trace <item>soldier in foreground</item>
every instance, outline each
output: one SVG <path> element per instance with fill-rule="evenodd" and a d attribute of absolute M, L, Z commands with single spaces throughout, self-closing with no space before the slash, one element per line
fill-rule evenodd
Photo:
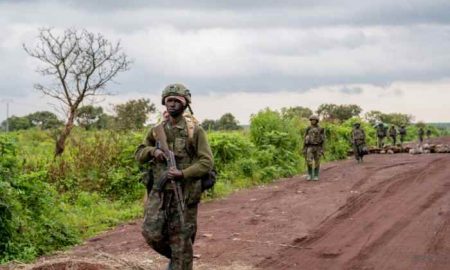
<path fill-rule="evenodd" d="M 391 139 L 392 143 L 392 146 L 396 146 L 397 132 L 397 130 L 394 125 L 391 125 L 389 129 L 389 135 Z"/>
<path fill-rule="evenodd" d="M 365 138 L 366 140 L 365 131 L 360 127 L 360 123 L 355 123 L 353 129 L 351 133 L 351 138 L 353 147 L 354 155 L 355 153 L 355 158 L 359 164 L 363 161 L 363 156 L 367 153 Z"/>
<path fill-rule="evenodd" d="M 401 147 L 403 147 L 403 144 L 407 133 L 405 125 L 401 125 L 400 130 L 399 128 L 400 142 Z"/>
<path fill-rule="evenodd" d="M 143 142 L 135 152 L 135 159 L 141 163 L 150 163 L 152 169 L 153 183 L 146 203 L 142 234 L 149 246 L 162 255 L 170 259 L 168 270 L 191 270 L 193 266 L 193 248 L 197 227 L 197 211 L 202 192 L 202 182 L 200 178 L 208 174 L 214 165 L 211 151 L 205 132 L 199 125 L 183 115 L 185 110 L 191 102 L 191 96 L 189 90 L 181 84 L 173 84 L 166 87 L 162 94 L 162 104 L 166 106 L 168 117 L 149 131 Z"/>
<path fill-rule="evenodd" d="M 386 136 L 386 128 L 385 128 L 383 123 L 379 123 L 376 128 L 377 138 L 377 144 L 380 149 L 384 147 L 384 139 Z"/>
<path fill-rule="evenodd" d="M 324 148 L 325 136 L 324 129 L 318 125 L 319 121 L 319 117 L 312 115 L 309 119 L 311 124 L 306 130 L 304 139 L 303 154 L 306 160 L 308 172 L 307 180 L 319 180 L 320 159 L 324 154 Z"/>

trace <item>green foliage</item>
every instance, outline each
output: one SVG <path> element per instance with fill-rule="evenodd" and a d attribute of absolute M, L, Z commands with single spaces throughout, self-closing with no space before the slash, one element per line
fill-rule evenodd
<path fill-rule="evenodd" d="M 373 125 L 375 125 L 378 123 L 392 124 L 398 127 L 404 125 L 410 125 L 412 120 L 413 120 L 413 116 L 411 115 L 399 113 L 383 113 L 379 111 L 371 111 L 366 113 L 364 117 L 367 121 Z"/>
<path fill-rule="evenodd" d="M 123 104 L 119 104 L 114 106 L 114 110 L 117 114 L 116 121 L 116 128 L 120 130 L 135 130 L 143 128 L 145 123 L 148 119 L 148 114 L 155 112 L 156 109 L 154 104 L 148 99 L 141 98 L 141 99 L 127 101 L 127 102 Z"/>
<path fill-rule="evenodd" d="M 87 130 L 94 129 L 92 128 L 101 129 L 103 126 L 102 119 L 104 119 L 104 117 L 103 108 L 99 106 L 95 107 L 91 105 L 86 105 L 88 106 L 83 106 L 78 108 L 76 112 L 76 120 L 79 126 L 83 127 Z"/>
<path fill-rule="evenodd" d="M 16 143 L 9 138 L 2 136 L 0 140 L 2 158 L 0 160 L 0 229 L 1 227 L 0 240 L 0 263 L 13 259 L 28 260 L 32 259 L 36 256 L 65 246 L 74 244 L 78 242 L 79 238 L 75 229 L 70 227 L 65 224 L 65 212 L 61 210 L 57 192 L 50 184 L 46 182 L 46 172 L 42 171 L 26 173 L 20 173 L 19 160 L 16 155 Z"/>
<path fill-rule="evenodd" d="M 26 117 L 22 117 L 12 116 L 5 120 L 1 123 L 2 129 L 6 130 L 6 126 L 8 125 L 8 129 L 11 131 L 22 130 L 30 129 L 32 126 L 31 120 Z"/>
<path fill-rule="evenodd" d="M 59 127 L 63 125 L 63 122 L 59 120 L 55 114 L 51 112 L 47 111 L 40 111 L 33 113 L 26 116 L 30 121 L 31 122 L 33 127 L 37 127 L 41 129 L 47 130 L 48 129 L 54 129 Z"/>
<path fill-rule="evenodd" d="M 335 121 L 342 122 L 349 119 L 353 117 L 360 116 L 358 115 L 362 112 L 362 108 L 357 105 L 351 104 L 345 105 L 327 104 L 323 104 L 319 106 L 316 113 L 324 119 L 330 121 Z"/>
<path fill-rule="evenodd" d="M 206 119 L 199 125 L 201 125 L 203 129 L 207 131 L 211 131 L 218 130 L 217 125 L 217 121 L 215 120 L 210 119 Z"/>
<path fill-rule="evenodd" d="M 47 111 L 39 111 L 34 113 L 22 117 L 12 116 L 2 122 L 2 128 L 5 129 L 6 127 L 6 121 L 8 121 L 9 129 L 10 131 L 25 130 L 33 128 L 37 128 L 46 130 L 50 129 L 54 129 L 59 127 L 63 124 L 57 117 L 54 113 Z"/>
<path fill-rule="evenodd" d="M 223 115 L 217 120 L 205 119 L 201 124 L 201 125 L 204 129 L 208 131 L 211 130 L 223 130 L 221 131 L 228 130 L 238 130 L 242 128 L 239 125 L 239 123 L 235 117 L 235 116 L 230 113 L 227 113 Z"/>
<path fill-rule="evenodd" d="M 139 198 L 142 194 L 143 190 L 138 180 L 139 176 L 139 168 L 133 158 L 134 151 L 142 139 L 142 135 L 137 133 L 120 133 L 109 131 L 95 131 L 87 133 L 82 133 L 85 135 L 75 134 L 68 143 L 67 150 L 63 156 L 56 159 L 49 167 L 49 179 L 61 192 L 74 191 L 86 191 L 97 192 L 111 198 L 127 198 L 131 200 Z"/>
<path fill-rule="evenodd" d="M 303 118 L 308 119 L 313 113 L 314 112 L 310 109 L 305 107 L 297 106 L 295 107 L 285 107 L 281 109 L 281 113 L 283 118 Z"/>

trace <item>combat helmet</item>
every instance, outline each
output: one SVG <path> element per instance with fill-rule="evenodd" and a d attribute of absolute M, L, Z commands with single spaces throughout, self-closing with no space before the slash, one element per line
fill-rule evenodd
<path fill-rule="evenodd" d="M 188 106 L 191 102 L 191 94 L 189 90 L 183 84 L 175 83 L 176 84 L 171 84 L 166 87 L 165 88 L 162 93 L 162 105 L 165 105 L 165 98 L 169 96 L 181 96 L 185 98 L 187 102 Z"/>
<path fill-rule="evenodd" d="M 318 122 L 319 122 L 319 117 L 316 115 L 311 115 L 309 118 L 310 121 L 315 120 Z"/>

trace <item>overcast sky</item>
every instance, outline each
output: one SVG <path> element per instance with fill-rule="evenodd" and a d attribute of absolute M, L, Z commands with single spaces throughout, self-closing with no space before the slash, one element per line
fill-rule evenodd
<path fill-rule="evenodd" d="M 109 40 L 122 42 L 125 51 L 133 61 L 131 69 L 116 78 L 117 84 L 109 84 L 108 89 L 115 94 L 103 100 L 102 104 L 107 110 L 111 103 L 119 103 L 134 98 L 148 97 L 158 104 L 160 91 L 169 83 L 178 82 L 186 84 L 193 94 L 193 107 L 199 119 L 217 118 L 224 113 L 231 112 L 243 123 L 248 123 L 250 115 L 265 107 L 278 109 L 284 106 L 305 106 L 314 109 L 322 103 L 359 104 L 365 111 L 374 110 L 415 114 L 417 120 L 432 122 L 450 121 L 450 0 L 393 0 L 365 1 L 358 0 L 256 1 L 186 1 L 118 1 L 94 0 L 52 1 L 0 0 L 0 100 L 12 100 L 9 114 L 22 115 L 39 110 L 55 110 L 49 103 L 56 103 L 33 90 L 33 84 L 43 80 L 35 71 L 38 64 L 23 51 L 21 43 L 32 44 L 40 27 L 69 28 L 85 28 L 90 31 L 103 33 Z M 1 102 L 0 121 L 6 118 L 6 102 Z"/>

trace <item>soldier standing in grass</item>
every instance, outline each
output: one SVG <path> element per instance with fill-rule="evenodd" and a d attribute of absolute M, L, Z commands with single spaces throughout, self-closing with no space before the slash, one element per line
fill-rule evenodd
<path fill-rule="evenodd" d="M 377 138 L 377 144 L 380 149 L 384 147 L 384 139 L 386 136 L 386 128 L 385 128 L 383 123 L 379 123 L 376 128 Z"/>
<path fill-rule="evenodd" d="M 400 143 L 403 148 L 403 144 L 407 133 L 405 125 L 401 125 L 400 130 L 399 128 L 400 142 Z"/>
<path fill-rule="evenodd" d="M 366 142 L 365 141 L 366 138 L 364 130 L 360 127 L 360 123 L 355 123 L 353 129 L 351 133 L 351 137 L 353 148 L 354 153 L 355 155 L 355 159 L 356 159 L 359 164 L 363 161 L 363 156 L 368 153 L 366 153 L 365 146 Z"/>
<path fill-rule="evenodd" d="M 311 124 L 306 130 L 304 141 L 303 152 L 306 160 L 308 172 L 307 180 L 319 180 L 320 159 L 324 154 L 324 150 L 325 136 L 324 129 L 319 126 L 319 120 L 318 116 L 312 115 L 309 119 Z"/>
<path fill-rule="evenodd" d="M 397 132 L 397 130 L 394 125 L 391 125 L 389 129 L 389 135 L 391 139 L 392 143 L 392 146 L 396 146 Z"/>
<path fill-rule="evenodd" d="M 169 117 L 151 129 L 142 143 L 135 152 L 135 159 L 143 164 L 149 162 L 152 168 L 153 184 L 146 203 L 142 233 L 148 245 L 160 254 L 170 259 L 168 270 L 191 270 L 193 266 L 193 248 L 197 227 L 197 211 L 202 192 L 202 184 L 200 178 L 207 174 L 213 167 L 213 160 L 211 151 L 205 132 L 199 125 L 183 115 L 184 112 L 191 102 L 191 96 L 189 90 L 181 84 L 171 84 L 165 88 L 162 94 L 162 104 L 166 106 Z M 166 145 L 174 154 L 177 166 L 169 169 L 166 163 L 168 157 L 164 149 L 160 149 L 161 137 L 165 137 Z M 180 211 L 179 201 L 175 189 L 178 184 L 181 189 L 184 211 Z M 166 136 L 158 136 L 162 131 Z"/>

